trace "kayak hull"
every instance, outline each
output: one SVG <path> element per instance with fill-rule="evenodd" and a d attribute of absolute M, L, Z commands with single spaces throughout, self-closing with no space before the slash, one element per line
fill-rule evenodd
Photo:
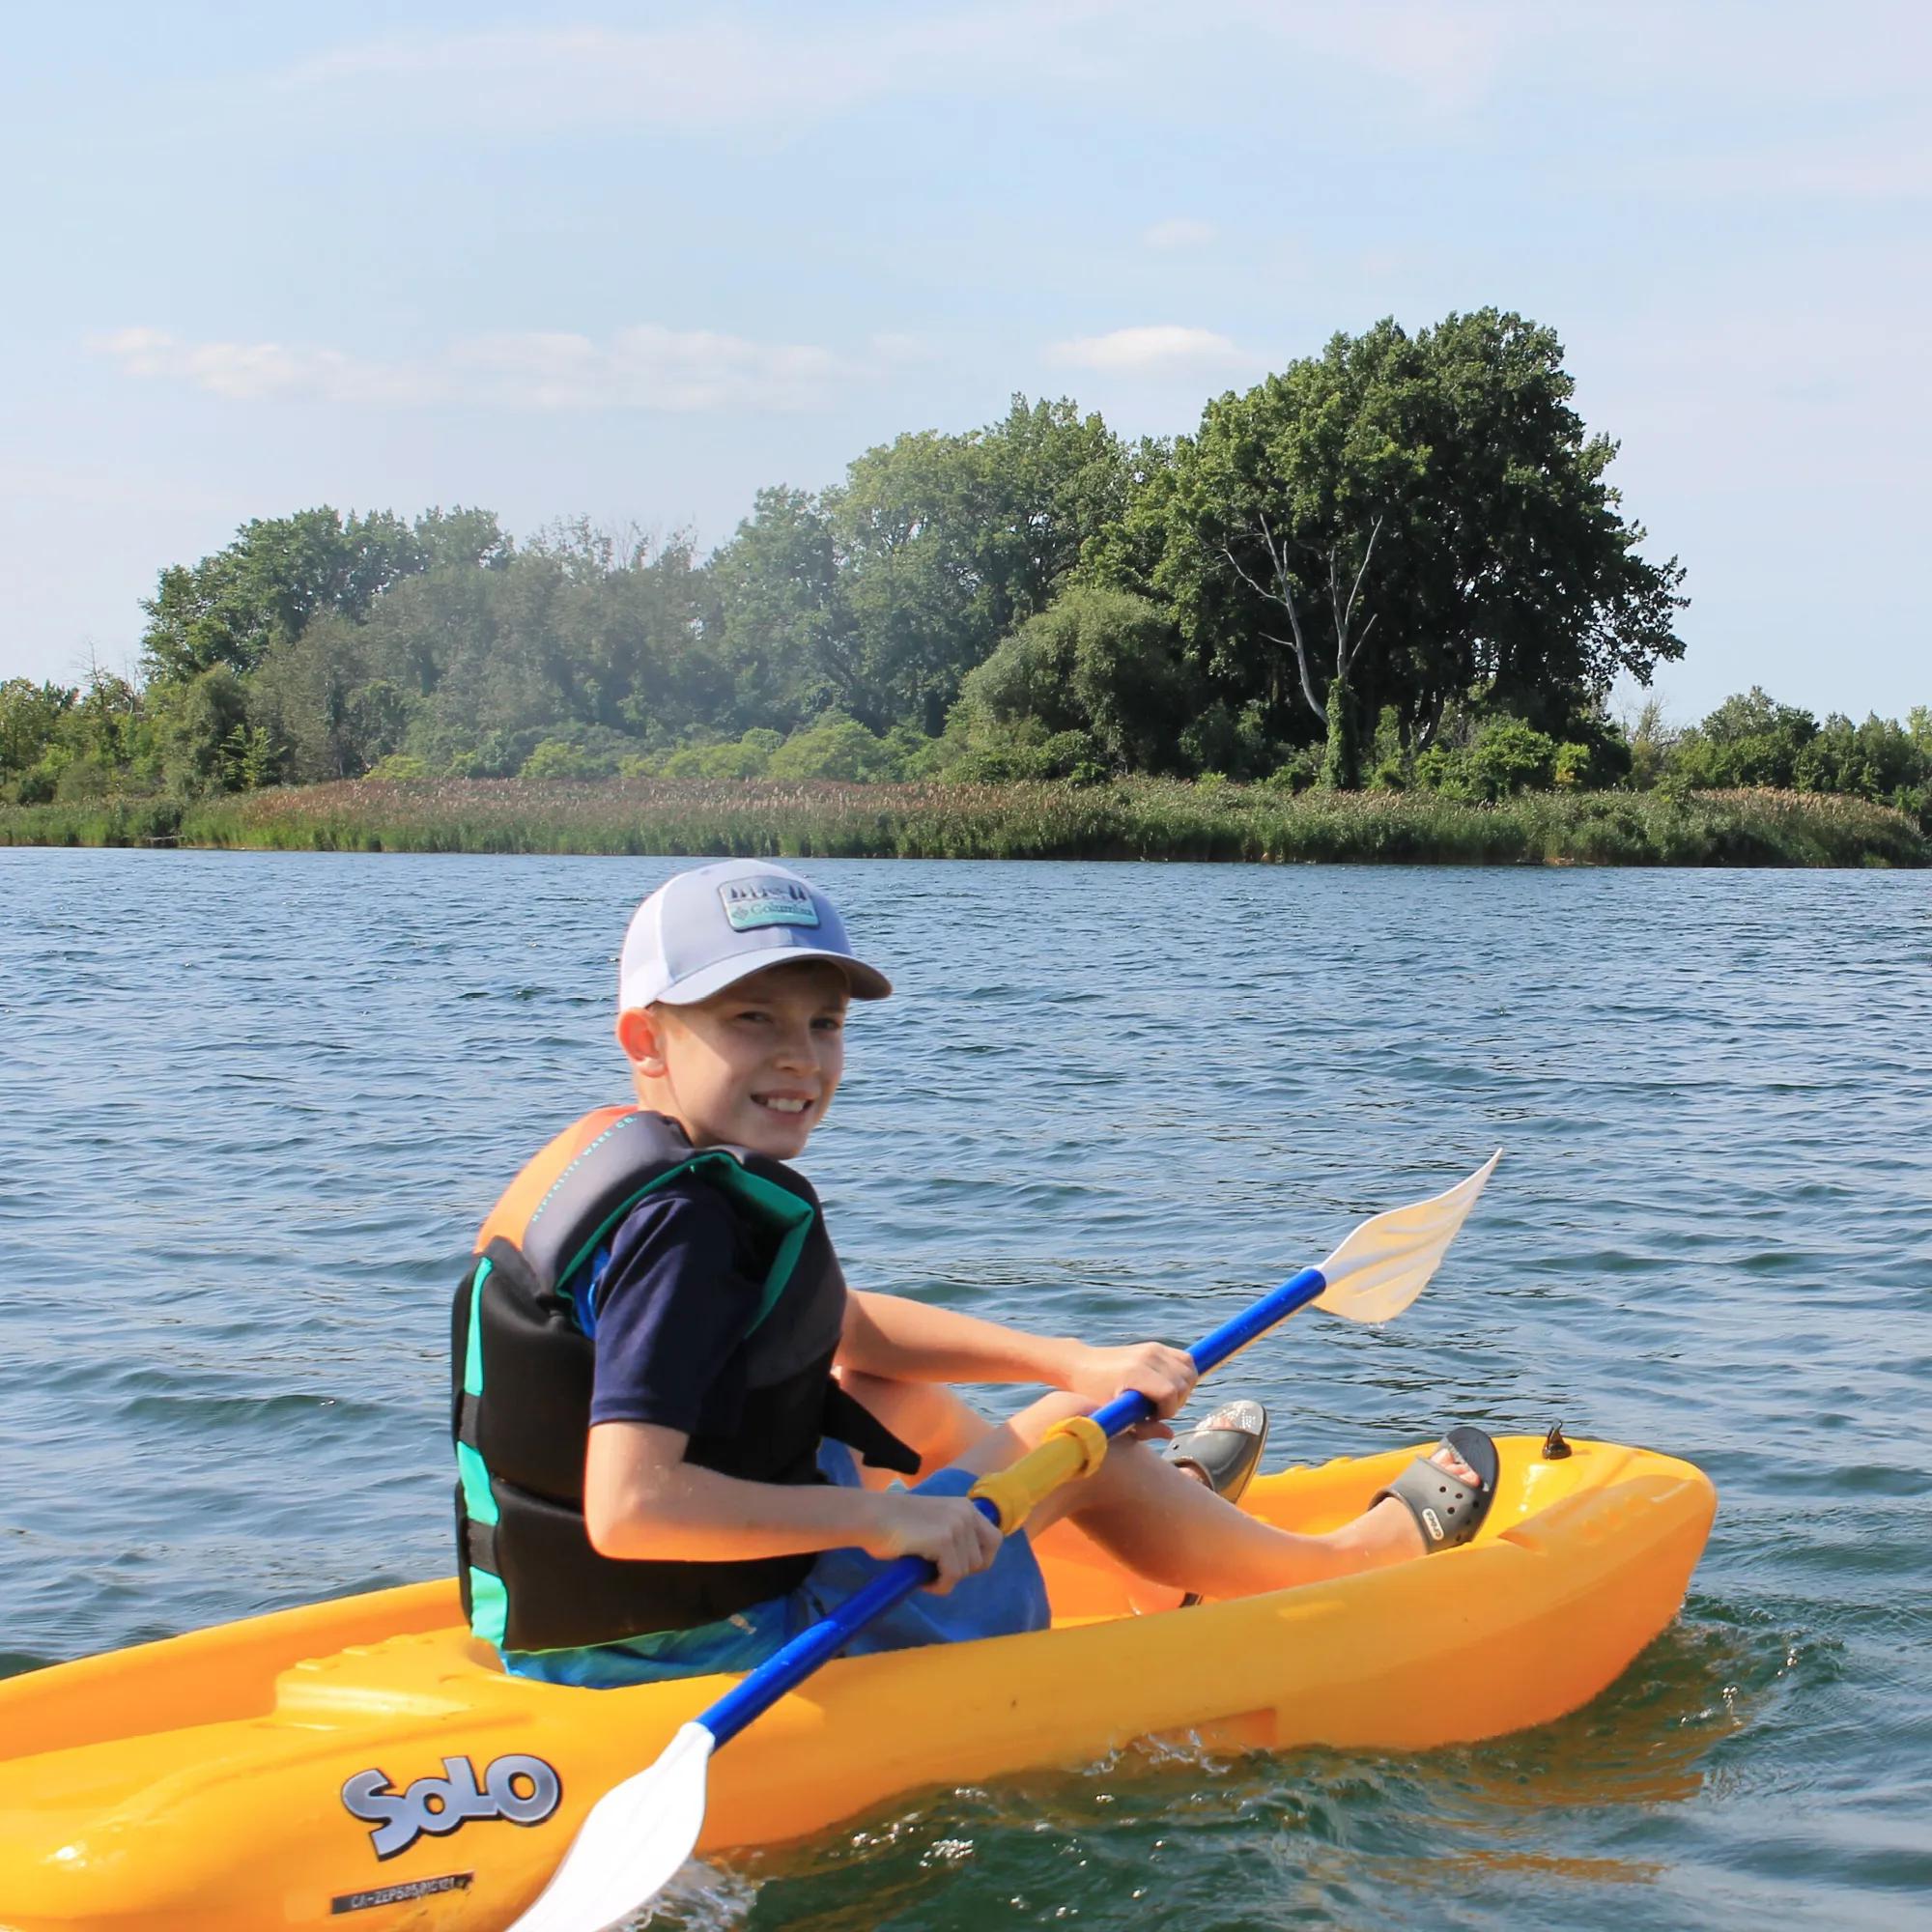
<path fill-rule="evenodd" d="M 0 1682 L 0 1932 L 241 1932 L 332 1923 L 354 1932 L 481 1932 L 506 1923 L 536 1895 L 597 1794 L 644 1765 L 731 1681 L 716 1677 L 610 1691 L 578 1690 L 505 1677 L 461 1627 L 453 1582 L 410 1586 L 224 1627 Z M 1117 1573 L 1042 1553 L 1056 1618 L 1051 1632 L 836 1662 L 783 1699 L 713 1761 L 701 1852 L 775 1842 L 810 1833 L 908 1790 L 1090 1762 L 1140 1737 L 1193 1741 L 1213 1749 L 1334 1746 L 1412 1751 L 1501 1734 L 1566 1716 L 1604 1690 L 1675 1616 L 1714 1518 L 1715 1492 L 1693 1465 L 1646 1451 L 1578 1440 L 1566 1461 L 1542 1461 L 1536 1437 L 1503 1438 L 1498 1500 L 1477 1540 L 1462 1549 L 1339 1581 L 1135 1618 Z M 1406 1450 L 1258 1479 L 1243 1506 L 1287 1527 L 1318 1531 L 1347 1520 L 1415 1453 Z"/>

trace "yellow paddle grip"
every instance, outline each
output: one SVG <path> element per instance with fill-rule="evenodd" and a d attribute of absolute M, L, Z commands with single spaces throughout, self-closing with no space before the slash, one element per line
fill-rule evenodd
<path fill-rule="evenodd" d="M 981 1476 L 968 1492 L 971 1497 L 987 1499 L 994 1505 L 1003 1536 L 1010 1534 L 1024 1523 L 1034 1508 L 1064 1482 L 1092 1474 L 1105 1459 L 1109 1438 L 1091 1416 L 1077 1415 L 1052 1425 L 1036 1448 L 1007 1467 Z"/>

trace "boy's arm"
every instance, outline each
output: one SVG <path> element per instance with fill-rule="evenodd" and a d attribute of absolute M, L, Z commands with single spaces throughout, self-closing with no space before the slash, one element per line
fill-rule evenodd
<path fill-rule="evenodd" d="M 1043 1337 L 898 1296 L 849 1291 L 838 1360 L 841 1366 L 895 1379 L 961 1382 L 1035 1382 L 1078 1393 L 1097 1406 L 1129 1389 L 1147 1396 L 1163 1417 L 1177 1411 L 1191 1391 L 1199 1372 L 1186 1352 L 1154 1342 L 1105 1348 L 1089 1346 L 1072 1337 Z"/>
<path fill-rule="evenodd" d="M 592 1546 L 604 1556 L 631 1560 L 728 1561 L 795 1554 L 853 1545 L 884 1559 L 916 1553 L 938 1567 L 938 1591 L 989 1563 L 999 1548 L 1000 1534 L 968 1499 L 845 1489 L 826 1484 L 765 1484 L 728 1476 L 685 1462 L 686 1434 L 657 1425 L 616 1422 L 592 1425 L 585 1458 L 584 1514 Z"/>

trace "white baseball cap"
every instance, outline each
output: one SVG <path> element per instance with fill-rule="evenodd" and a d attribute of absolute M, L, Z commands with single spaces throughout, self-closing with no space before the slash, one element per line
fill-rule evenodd
<path fill-rule="evenodd" d="M 620 956 L 619 1009 L 696 1003 L 753 974 L 778 964 L 810 959 L 829 959 L 844 972 L 855 997 L 869 1000 L 888 998 L 893 989 L 884 975 L 855 957 L 839 915 L 827 897 L 800 876 L 766 861 L 733 860 L 678 873 L 645 898 L 631 919 Z"/>

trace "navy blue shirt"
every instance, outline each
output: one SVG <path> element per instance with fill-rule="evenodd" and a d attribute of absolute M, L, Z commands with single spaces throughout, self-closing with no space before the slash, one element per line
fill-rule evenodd
<path fill-rule="evenodd" d="M 595 1362 L 590 1422 L 646 1422 L 692 1435 L 730 1434 L 736 1429 L 744 1399 L 743 1367 L 731 1359 L 757 1314 L 762 1298 L 762 1275 L 729 1203 L 715 1187 L 696 1176 L 672 1181 L 649 1196 L 619 1225 L 592 1297 Z"/>

